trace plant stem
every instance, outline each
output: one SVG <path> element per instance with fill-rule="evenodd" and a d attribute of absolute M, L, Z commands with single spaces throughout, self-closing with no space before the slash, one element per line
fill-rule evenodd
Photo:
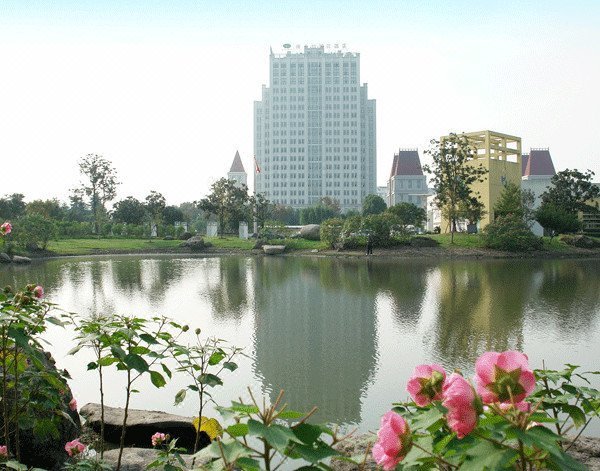
<path fill-rule="evenodd" d="M 18 404 L 19 394 L 18 390 L 19 382 L 19 371 L 18 358 L 19 350 L 17 345 L 15 342 L 14 351 L 14 358 L 13 362 L 14 370 L 14 412 L 15 434 L 15 452 L 17 460 L 20 462 L 20 446 L 19 439 L 20 441 L 19 430 L 19 409 Z"/>
<path fill-rule="evenodd" d="M 103 376 L 102 367 L 103 366 L 99 365 L 99 380 L 101 411 L 101 421 L 100 428 L 101 426 L 100 441 L 100 459 L 103 459 L 105 445 L 104 447 L 105 422 L 105 414 L 104 397 L 103 380 Z"/>
<path fill-rule="evenodd" d="M 415 442 L 413 441 L 412 445 L 428 454 L 429 455 L 435 458 L 441 463 L 447 466 L 451 469 L 458 469 L 458 466 L 452 464 L 445 460 L 439 456 L 422 447 Z"/>
<path fill-rule="evenodd" d="M 128 410 L 131 393 L 131 383 L 132 385 L 131 376 L 131 371 L 129 368 L 127 371 L 127 380 L 126 397 L 126 401 L 122 426 L 122 430 L 120 438 L 120 445 L 116 471 L 120 471 L 121 467 L 121 462 L 124 446 L 125 437 L 126 433 L 126 426 L 128 414 Z"/>
<path fill-rule="evenodd" d="M 9 423 L 7 397 L 8 397 L 7 374 L 7 344 L 6 331 L 4 327 L 2 330 L 2 403 L 3 409 L 4 431 L 5 444 L 9 450 L 10 448 Z"/>

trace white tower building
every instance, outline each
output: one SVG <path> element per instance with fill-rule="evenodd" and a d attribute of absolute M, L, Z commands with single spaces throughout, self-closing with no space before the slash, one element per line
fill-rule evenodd
<path fill-rule="evenodd" d="M 247 185 L 247 174 L 245 170 L 238 151 L 236 151 L 231 167 L 227 175 L 227 179 L 236 181 L 237 185 Z"/>
<path fill-rule="evenodd" d="M 328 196 L 338 201 L 343 211 L 361 209 L 363 199 L 369 194 L 376 194 L 376 133 L 375 100 L 368 99 L 367 84 L 360 85 L 360 54 L 337 49 L 327 53 L 324 46 L 304 46 L 303 51 L 292 52 L 288 44 L 284 54 L 270 54 L 270 87 L 262 86 L 262 100 L 254 103 L 254 147 L 257 166 L 260 171 L 255 172 L 255 191 L 262 194 L 275 203 L 300 208 L 317 204 L 322 197 Z"/>

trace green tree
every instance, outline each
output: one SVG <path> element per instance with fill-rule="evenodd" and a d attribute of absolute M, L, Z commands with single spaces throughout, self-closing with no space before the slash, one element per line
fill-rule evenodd
<path fill-rule="evenodd" d="M 119 183 L 117 179 L 117 172 L 110 161 L 97 154 L 88 154 L 81 158 L 78 164 L 81 174 L 87 179 L 81 185 L 81 189 L 89 199 L 94 221 L 94 232 L 99 235 L 100 220 L 106 212 L 105 208 L 105 204 L 113 199 L 116 195 L 116 189 Z"/>
<path fill-rule="evenodd" d="M 368 194 L 363 201 L 362 210 L 362 214 L 365 216 L 372 214 L 381 214 L 386 210 L 387 206 L 384 200 L 380 196 L 373 194 Z"/>
<path fill-rule="evenodd" d="M 292 208 L 291 206 L 287 206 L 276 204 L 274 207 L 272 216 L 273 220 L 279 221 L 286 225 L 296 225 L 300 224 L 300 210 Z"/>
<path fill-rule="evenodd" d="M 519 186 L 509 181 L 504 187 L 494 207 L 494 217 L 504 217 L 508 215 L 513 215 L 521 219 L 524 219 L 523 197 L 521 189 Z"/>
<path fill-rule="evenodd" d="M 564 210 L 574 214 L 582 210 L 590 210 L 591 206 L 587 205 L 586 202 L 592 199 L 600 197 L 600 187 L 592 183 L 592 179 L 595 174 L 592 171 L 580 172 L 576 169 L 573 170 L 567 169 L 553 176 L 551 180 L 552 185 L 541 196 L 542 202 Z"/>
<path fill-rule="evenodd" d="M 431 140 L 432 148 L 426 151 L 434 161 L 431 166 L 427 165 L 422 167 L 426 172 L 432 175 L 432 181 L 436 194 L 435 201 L 438 206 L 447 217 L 450 222 L 451 234 L 451 243 L 452 243 L 458 220 L 461 215 L 461 204 L 467 203 L 472 196 L 476 196 L 471 185 L 478 181 L 482 182 L 487 170 L 480 165 L 477 166 L 467 163 L 477 158 L 477 149 L 470 144 L 466 135 L 457 135 L 453 133 L 440 141 Z"/>
<path fill-rule="evenodd" d="M 311 224 L 319 224 L 324 221 L 335 217 L 339 215 L 339 213 L 335 208 L 331 206 L 327 206 L 320 203 L 319 204 L 305 208 L 300 209 L 300 224 L 304 225 Z"/>
<path fill-rule="evenodd" d="M 581 227 L 581 223 L 578 219 L 577 213 L 572 212 L 554 204 L 543 201 L 541 205 L 535 213 L 535 218 L 540 225 L 545 229 L 551 231 L 551 237 L 558 233 L 573 233 L 579 231 Z"/>
<path fill-rule="evenodd" d="M 235 181 L 222 178 L 212 184 L 210 194 L 198 202 L 198 207 L 207 214 L 212 215 L 216 217 L 219 225 L 219 236 L 223 237 L 227 222 L 231 225 L 238 223 L 242 218 L 247 208 L 248 196 L 247 187 L 243 184 L 240 188 Z"/>
<path fill-rule="evenodd" d="M 67 220 L 80 222 L 89 221 L 91 218 L 91 213 L 86 203 L 84 198 L 85 194 L 81 187 L 76 189 L 72 189 L 69 198 L 69 204 L 67 209 L 66 216 Z"/>
<path fill-rule="evenodd" d="M 46 249 L 47 243 L 52 239 L 56 238 L 57 234 L 57 227 L 55 221 L 40 214 L 33 213 L 20 218 L 19 222 L 14 235 L 16 241 L 21 245 L 25 247 L 37 246 L 42 249 Z"/>
<path fill-rule="evenodd" d="M 148 196 L 146 196 L 144 205 L 149 216 L 152 224 L 158 225 L 162 223 L 163 212 L 166 206 L 166 200 L 164 196 L 160 193 L 156 191 L 152 190 Z"/>
<path fill-rule="evenodd" d="M 10 195 L 6 195 L 4 198 L 0 198 L 0 219 L 8 220 L 15 219 L 25 214 L 26 205 L 24 201 L 25 195 L 18 193 L 14 193 Z"/>
<path fill-rule="evenodd" d="M 484 204 L 475 196 L 470 196 L 470 197 L 460 202 L 459 207 L 459 211 L 460 217 L 466 219 L 470 225 L 474 225 L 478 223 L 483 217 L 487 213 Z"/>
<path fill-rule="evenodd" d="M 146 216 L 146 210 L 144 204 L 132 196 L 128 196 L 126 199 L 116 202 L 113 207 L 112 217 L 115 222 L 140 225 L 144 223 Z"/>
<path fill-rule="evenodd" d="M 341 208 L 338 200 L 334 198 L 328 197 L 330 196 L 324 196 L 326 197 L 322 197 L 319 201 L 319 205 L 327 208 L 331 210 L 335 215 L 339 215 L 341 212 Z"/>
<path fill-rule="evenodd" d="M 425 209 L 419 207 L 412 203 L 405 202 L 401 202 L 387 209 L 386 212 L 393 215 L 397 218 L 399 224 L 405 226 L 411 225 L 417 227 L 422 227 L 426 221 L 427 217 Z"/>
<path fill-rule="evenodd" d="M 179 208 L 175 206 L 166 206 L 162 213 L 162 217 L 163 223 L 169 225 L 173 225 L 177 222 L 183 222 L 186 220 L 183 211 Z"/>
<path fill-rule="evenodd" d="M 258 193 L 249 197 L 249 203 L 255 220 L 257 224 L 258 229 L 262 229 L 264 226 L 266 221 L 271 220 L 273 215 L 274 209 L 274 205 L 262 194 Z"/>
<path fill-rule="evenodd" d="M 26 214 L 37 214 L 50 219 L 61 220 L 65 217 L 67 209 L 65 205 L 61 204 L 59 200 L 55 198 L 51 199 L 43 200 L 35 200 L 26 204 Z"/>

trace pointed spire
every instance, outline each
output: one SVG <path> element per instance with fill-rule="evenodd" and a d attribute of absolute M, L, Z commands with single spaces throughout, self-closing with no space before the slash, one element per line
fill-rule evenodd
<path fill-rule="evenodd" d="M 246 173 L 238 151 L 237 150 L 232 164 L 229 173 Z"/>
<path fill-rule="evenodd" d="M 525 168 L 523 172 L 523 176 L 552 176 L 556 174 L 551 155 L 550 154 L 549 149 L 538 149 L 532 148 L 530 151 Z"/>
<path fill-rule="evenodd" d="M 423 175 L 423 173 L 420 162 L 419 154 L 417 149 L 400 149 L 398 153 L 394 155 L 394 161 L 392 166 L 391 177 L 405 175 L 413 175 L 411 176 Z"/>

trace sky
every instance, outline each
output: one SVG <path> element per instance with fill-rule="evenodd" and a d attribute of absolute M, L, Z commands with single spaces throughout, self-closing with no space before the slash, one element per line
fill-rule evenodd
<path fill-rule="evenodd" d="M 212 182 L 225 176 L 238 149 L 252 183 L 253 161 L 253 101 L 261 99 L 261 86 L 268 83 L 269 50 L 282 51 L 282 44 L 300 45 L 346 43 L 347 49 L 361 54 L 361 79 L 377 103 L 377 161 L 378 185 L 385 185 L 397 148 L 418 148 L 425 164 L 430 140 L 451 132 L 491 130 L 522 137 L 523 149 L 549 147 L 557 171 L 565 168 L 592 169 L 600 182 L 600 25 L 600 1 L 402 1 L 256 1 L 0 0 L 0 195 L 23 192 L 28 200 L 56 197 L 64 201 L 81 180 L 76 162 L 87 153 L 96 153 L 113 162 L 121 182 L 116 199 L 132 196 L 142 199 L 152 190 L 160 191 L 172 205 L 205 197 Z"/>

